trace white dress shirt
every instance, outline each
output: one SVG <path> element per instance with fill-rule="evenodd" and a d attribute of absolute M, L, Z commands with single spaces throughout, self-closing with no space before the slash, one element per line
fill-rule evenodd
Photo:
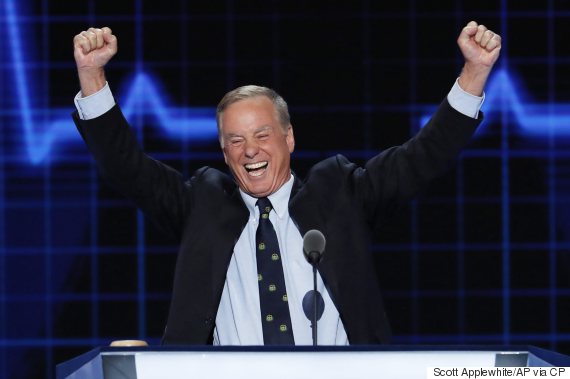
<path fill-rule="evenodd" d="M 227 345 L 263 345 L 263 338 L 257 273 L 256 250 L 256 233 L 259 220 L 259 210 L 256 206 L 257 199 L 239 190 L 250 214 L 248 222 L 236 244 L 229 266 L 216 321 L 216 328 L 214 334 L 214 344 Z M 268 197 L 273 207 L 269 218 L 276 232 L 279 244 L 294 338 L 296 345 L 312 345 L 312 332 L 310 319 L 304 314 L 302 303 L 304 296 L 313 289 L 313 267 L 307 262 L 303 253 L 303 239 L 289 214 L 288 204 L 294 180 L 292 176 L 279 190 Z M 338 312 L 319 274 L 317 280 L 317 288 L 325 300 L 324 312 L 318 323 L 318 345 L 347 345 L 348 341 L 346 333 Z"/>
<path fill-rule="evenodd" d="M 216 318 L 216 327 L 214 333 L 214 344 L 225 345 L 263 345 L 263 339 L 257 273 L 255 239 L 259 216 L 259 211 L 255 205 L 256 199 L 239 190 L 250 214 L 248 222 L 236 244 L 229 265 L 221 299 Z M 276 232 L 281 252 L 294 338 L 296 345 L 312 345 L 311 321 L 303 313 L 302 300 L 306 293 L 313 289 L 313 280 L 312 267 L 305 259 L 302 248 L 302 236 L 289 215 L 288 202 L 294 181 L 292 175 L 288 182 L 269 197 L 273 207 L 269 217 Z M 324 312 L 318 323 L 318 345 L 348 345 L 348 338 L 338 312 L 319 274 L 317 280 L 318 291 L 322 294 L 325 303 Z M 116 104 L 107 82 L 105 87 L 96 93 L 84 98 L 78 93 L 74 100 L 80 118 L 87 120 L 97 117 L 105 113 Z M 468 117 L 477 118 L 485 96 L 477 97 L 463 91 L 456 80 L 447 98 L 452 107 Z"/>

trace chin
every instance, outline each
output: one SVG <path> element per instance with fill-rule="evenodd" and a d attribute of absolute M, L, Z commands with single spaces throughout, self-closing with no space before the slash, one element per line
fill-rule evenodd
<path fill-rule="evenodd" d="M 262 197 L 266 197 L 270 195 L 272 193 L 268 190 L 266 191 L 251 191 L 249 192 L 251 196 L 258 198 Z"/>
<path fill-rule="evenodd" d="M 240 185 L 238 182 L 240 189 L 251 196 L 256 197 L 262 197 L 267 196 L 267 194 L 268 190 L 263 188 L 258 187 L 253 185 Z"/>

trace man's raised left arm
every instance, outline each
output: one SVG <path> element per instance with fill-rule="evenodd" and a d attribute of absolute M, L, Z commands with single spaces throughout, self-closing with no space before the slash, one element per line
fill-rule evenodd
<path fill-rule="evenodd" d="M 499 57 L 501 46 L 501 37 L 497 34 L 488 29 L 483 25 L 478 25 L 475 21 L 471 21 L 464 27 L 459 36 L 457 42 L 465 61 L 463 69 L 458 80 L 459 86 L 466 92 L 475 96 L 482 96 L 485 85 L 495 63 Z"/>

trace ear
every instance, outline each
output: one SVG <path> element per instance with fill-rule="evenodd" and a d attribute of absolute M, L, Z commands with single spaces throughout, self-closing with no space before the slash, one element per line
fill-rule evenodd
<path fill-rule="evenodd" d="M 295 143 L 292 125 L 289 125 L 287 130 L 286 139 L 286 140 L 289 150 L 290 153 L 293 153 L 295 145 Z"/>

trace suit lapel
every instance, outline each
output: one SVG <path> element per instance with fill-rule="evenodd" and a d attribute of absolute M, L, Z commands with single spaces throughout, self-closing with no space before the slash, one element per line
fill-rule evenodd
<path fill-rule="evenodd" d="M 293 221 L 299 230 L 302 236 L 304 236 L 306 232 L 312 229 L 317 229 L 321 230 L 324 226 L 324 221 L 321 213 L 317 206 L 317 202 L 311 200 L 309 195 L 300 179 L 294 174 L 294 182 L 289 202 L 289 212 Z"/>
<path fill-rule="evenodd" d="M 249 213 L 239 193 L 238 187 L 234 185 L 233 189 L 227 191 L 228 196 L 224 197 L 224 204 L 222 210 L 224 215 L 221 219 L 220 229 L 216 238 L 220 238 L 219 245 L 219 249 L 216 249 L 216 254 L 212 254 L 212 278 L 213 284 L 212 288 L 215 301 L 218 302 L 221 295 L 227 272 L 234 248 L 242 232 L 248 221 Z"/>
<path fill-rule="evenodd" d="M 340 287 L 338 282 L 339 278 L 335 273 L 335 269 L 334 265 L 335 259 L 335 255 L 340 253 L 329 243 L 333 240 L 327 227 L 324 211 L 318 205 L 323 202 L 314 197 L 319 195 L 312 194 L 307 190 L 307 186 L 295 176 L 295 182 L 293 187 L 289 204 L 290 215 L 295 224 L 303 237 L 308 230 L 315 229 L 321 231 L 325 237 L 329 244 L 326 246 L 322 261 L 319 263 L 318 270 L 324 282 L 335 305 L 340 312 L 341 309 L 337 303 L 339 289 Z"/>

